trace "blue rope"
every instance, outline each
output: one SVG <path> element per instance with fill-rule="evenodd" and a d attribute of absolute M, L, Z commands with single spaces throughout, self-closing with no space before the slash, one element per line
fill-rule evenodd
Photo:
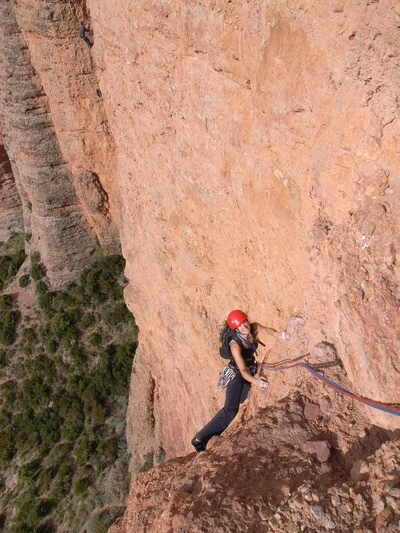
<path fill-rule="evenodd" d="M 263 364 L 261 365 L 265 370 L 270 371 L 279 371 L 297 367 L 301 366 L 313 374 L 320 379 L 324 381 L 337 390 L 364 404 L 392 415 L 400 416 L 400 407 L 392 406 L 368 399 L 355 394 L 329 379 L 324 376 L 307 365 L 303 362 L 299 362 L 292 365 L 285 366 L 281 367 L 269 367 Z"/>

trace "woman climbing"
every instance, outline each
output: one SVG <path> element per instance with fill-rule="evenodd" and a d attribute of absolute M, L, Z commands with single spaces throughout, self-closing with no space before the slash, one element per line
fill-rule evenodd
<path fill-rule="evenodd" d="M 234 310 L 228 316 L 224 328 L 229 328 L 228 339 L 231 358 L 229 366 L 232 371 L 232 378 L 226 388 L 225 406 L 195 435 L 191 442 L 197 452 L 204 451 L 209 440 L 215 435 L 221 435 L 235 417 L 239 409 L 239 405 L 245 401 L 252 384 L 257 385 L 264 389 L 269 385 L 266 379 L 256 375 L 258 365 L 255 360 L 256 350 L 259 342 L 258 333 L 265 333 L 288 341 L 291 337 L 287 332 L 279 333 L 274 329 L 255 322 L 250 323 L 246 314 L 239 310 Z"/>

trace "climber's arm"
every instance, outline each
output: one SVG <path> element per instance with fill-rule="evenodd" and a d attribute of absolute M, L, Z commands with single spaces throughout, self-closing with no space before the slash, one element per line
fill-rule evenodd
<path fill-rule="evenodd" d="M 265 333 L 278 339 L 279 335 L 279 334 L 275 329 L 270 327 L 264 326 L 254 321 L 251 325 L 253 330 L 257 336 L 260 333 Z"/>

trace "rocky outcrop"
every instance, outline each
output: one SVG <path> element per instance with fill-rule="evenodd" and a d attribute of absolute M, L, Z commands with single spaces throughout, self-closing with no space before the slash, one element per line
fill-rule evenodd
<path fill-rule="evenodd" d="M 257 409 L 256 416 L 248 417 L 248 411 L 242 412 L 242 421 L 213 443 L 208 451 L 170 460 L 148 473 L 139 474 L 132 487 L 125 515 L 110 528 L 110 533 L 147 532 L 226 531 L 283 532 L 298 533 L 305 530 L 320 531 L 397 531 L 400 514 L 399 468 L 400 460 L 400 441 L 392 433 L 368 426 L 359 409 L 340 397 L 329 415 L 319 414 L 313 421 L 306 418 L 306 407 L 310 400 L 308 394 L 304 396 L 299 388 L 277 406 Z M 322 391 L 317 388 L 312 398 L 314 405 L 322 407 Z M 249 403 L 256 407 L 259 403 L 259 399 L 253 396 Z M 338 423 L 341 412 L 347 414 Z M 341 432 L 338 441 L 338 428 Z"/>
<path fill-rule="evenodd" d="M 54 35 L 54 24 L 57 17 L 53 17 L 53 45 L 43 46 L 35 37 L 35 32 L 43 32 L 40 39 L 49 41 L 46 25 L 49 21 L 49 5 L 40 10 L 28 3 L 3 2 L 1 8 L 1 114 L 4 142 L 24 207 L 24 226 L 26 231 L 32 234 L 31 247 L 38 250 L 47 269 L 47 274 L 53 287 L 58 287 L 70 279 L 74 279 L 82 269 L 92 261 L 94 252 L 99 245 L 107 245 L 112 252 L 120 249 L 117 229 L 110 217 L 107 197 L 96 173 L 77 173 L 83 166 L 76 160 L 84 154 L 76 153 L 72 159 L 68 149 L 72 140 L 67 145 L 65 135 L 72 136 L 71 121 L 63 122 L 59 107 L 63 107 L 65 116 L 74 112 L 65 100 L 53 106 L 54 102 L 47 93 L 44 80 L 52 81 L 51 93 L 59 91 L 62 78 L 53 78 L 56 72 L 49 76 L 43 77 L 39 69 L 52 70 L 49 60 L 59 44 L 63 47 L 62 34 Z M 63 29 L 63 17 L 66 13 L 62 5 L 53 4 L 58 7 L 59 29 Z M 72 141 L 84 144 L 88 134 L 84 132 Z M 64 136 L 60 134 L 59 128 L 64 128 Z M 65 64 L 58 66 L 65 70 Z M 92 152 L 92 160 L 96 157 Z"/>
<path fill-rule="evenodd" d="M 24 228 L 22 212 L 22 203 L 17 190 L 11 168 L 10 162 L 0 136 L 0 241 L 3 242 L 7 240 L 13 232 L 20 232 Z"/>

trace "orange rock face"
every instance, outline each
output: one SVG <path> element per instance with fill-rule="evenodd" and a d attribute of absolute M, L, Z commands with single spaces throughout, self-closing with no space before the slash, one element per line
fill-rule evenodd
<path fill-rule="evenodd" d="M 399 244 L 398 99 L 399 73 L 398 8 L 388 0 L 358 4 L 343 2 L 242 2 L 209 4 L 129 2 L 120 5 L 88 0 L 94 40 L 92 52 L 111 129 L 118 151 L 118 175 L 123 198 L 122 243 L 130 281 L 125 297 L 140 326 L 140 355 L 133 378 L 128 424 L 134 461 L 139 466 L 146 448 L 162 446 L 169 456 L 188 452 L 190 438 L 224 402 L 216 387 L 217 370 L 222 366 L 217 353 L 218 328 L 231 308 L 244 308 L 255 319 L 283 331 L 290 317 L 301 310 L 308 321 L 302 342 L 306 350 L 323 341 L 334 346 L 356 393 L 387 402 L 398 402 L 399 374 L 399 293 L 398 248 Z M 367 410 L 373 422 L 389 427 L 398 427 L 398 420 L 377 411 Z"/>
<path fill-rule="evenodd" d="M 24 230 L 32 235 L 31 248 L 39 251 L 52 286 L 56 288 L 73 279 L 92 261 L 97 247 L 101 244 L 113 252 L 120 249 L 116 215 L 112 218 L 113 208 L 118 202 L 119 192 L 115 190 L 112 206 L 105 188 L 110 186 L 114 155 L 112 139 L 108 133 L 106 119 L 95 93 L 96 82 L 86 68 L 75 60 L 76 51 L 70 29 L 76 25 L 76 14 L 71 7 L 55 1 L 39 9 L 36 2 L 24 1 L 18 4 L 3 1 L 0 8 L 0 32 L 1 98 L 0 115 L 5 146 L 23 206 Z"/>
<path fill-rule="evenodd" d="M 295 340 L 277 347 L 271 337 L 261 355 L 295 359 L 322 345 L 332 347 L 354 392 L 386 403 L 397 403 L 400 380 L 399 335 L 399 173 L 398 166 L 400 58 L 398 31 L 400 12 L 394 0 L 376 2 L 246 1 L 205 3 L 86 0 L 86 6 L 54 1 L 40 7 L 32 0 L 20 0 L 17 4 L 3 2 L 2 36 L 7 26 L 6 10 L 13 8 L 23 66 L 30 69 L 36 85 L 30 107 L 17 107 L 22 100 L 4 59 L 2 65 L 2 127 L 8 136 L 5 143 L 16 178 L 24 189 L 23 202 L 32 204 L 32 214 L 27 213 L 35 240 L 57 283 L 65 278 L 65 256 L 88 260 L 97 243 L 118 247 L 120 235 L 129 283 L 125 296 L 140 328 L 140 349 L 132 378 L 128 423 L 133 472 L 143 464 L 145 454 L 162 449 L 170 456 L 189 452 L 191 437 L 224 402 L 216 386 L 217 374 L 222 365 L 217 353 L 218 330 L 230 309 L 239 308 L 249 312 L 253 319 L 282 331 L 291 317 L 301 313 L 305 320 Z M 38 133 L 39 144 L 21 126 L 21 118 L 33 114 L 44 119 L 48 137 Z M 273 376 L 270 389 L 272 403 L 287 394 L 296 378 Z M 380 411 L 364 410 L 370 421 L 388 428 L 399 427 L 399 420 Z M 80 19 L 91 25 L 93 71 L 87 45 L 77 37 Z M 65 182 L 56 183 L 44 167 L 62 169 Z M 73 217 L 73 225 L 59 225 L 61 212 Z M 75 229 L 69 239 L 57 240 L 67 227 Z M 9 42 L 3 38 L 3 57 Z"/>

